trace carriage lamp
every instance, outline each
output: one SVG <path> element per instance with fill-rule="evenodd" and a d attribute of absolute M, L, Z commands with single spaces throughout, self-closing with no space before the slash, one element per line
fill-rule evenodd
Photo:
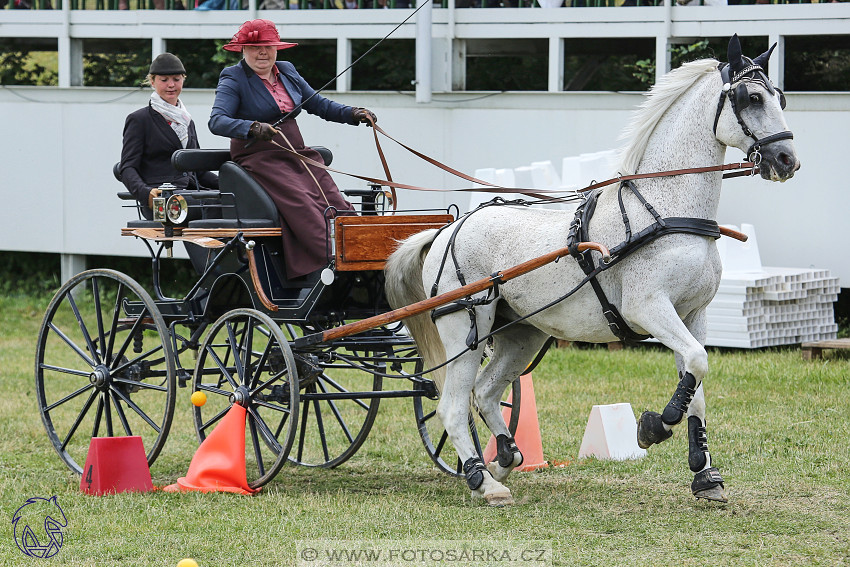
<path fill-rule="evenodd" d="M 184 222 L 188 216 L 188 204 L 186 199 L 181 195 L 173 195 L 168 198 L 165 208 L 166 215 L 169 221 L 174 224 L 180 224 Z"/>
<path fill-rule="evenodd" d="M 163 197 L 155 197 L 152 199 L 153 211 L 153 220 L 159 222 L 166 222 L 165 206 L 166 208 L 166 199 Z"/>
<path fill-rule="evenodd" d="M 170 183 L 164 183 L 159 186 L 160 192 L 159 196 L 152 199 L 153 211 L 153 221 L 165 223 L 167 216 L 167 201 L 176 187 Z"/>

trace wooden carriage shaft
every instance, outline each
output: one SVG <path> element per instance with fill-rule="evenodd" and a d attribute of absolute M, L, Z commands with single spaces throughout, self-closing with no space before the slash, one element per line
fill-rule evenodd
<path fill-rule="evenodd" d="M 319 333 L 315 333 L 298 338 L 293 341 L 294 346 L 301 347 L 337 339 L 357 334 L 378 327 L 396 322 L 437 308 L 457 300 L 491 288 L 497 283 L 503 283 L 562 258 L 570 255 L 569 249 L 565 247 L 549 253 L 448 292 L 436 296 L 392 311 L 330 329 Z M 599 251 L 605 259 L 610 257 L 610 253 L 604 245 L 592 242 L 586 242 L 578 244 L 578 251 L 583 252 L 589 249 Z M 721 234 L 745 242 L 748 237 L 743 233 L 724 227 L 719 227 Z"/>
<path fill-rule="evenodd" d="M 559 259 L 570 255 L 569 249 L 565 247 L 497 273 L 489 277 L 481 279 L 456 289 L 419 302 L 382 314 L 296 339 L 293 344 L 298 347 L 329 341 L 353 335 L 378 327 L 396 322 L 437 308 L 457 300 L 491 288 L 497 283 L 501 284 Z M 606 248 L 598 243 L 586 242 L 578 245 L 579 253 L 589 249 L 598 251 L 606 257 L 611 256 Z"/>

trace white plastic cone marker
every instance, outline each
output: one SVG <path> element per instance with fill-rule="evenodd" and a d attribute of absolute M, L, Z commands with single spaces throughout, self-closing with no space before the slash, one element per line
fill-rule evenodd
<path fill-rule="evenodd" d="M 578 458 L 594 457 L 607 460 L 624 460 L 641 458 L 648 452 L 637 445 L 637 428 L 636 419 L 629 403 L 618 403 L 607 405 L 593 405 L 579 452 Z"/>

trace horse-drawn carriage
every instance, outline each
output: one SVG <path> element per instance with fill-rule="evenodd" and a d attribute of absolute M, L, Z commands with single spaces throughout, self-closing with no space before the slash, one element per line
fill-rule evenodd
<path fill-rule="evenodd" d="M 679 383 L 662 413 L 645 411 L 638 420 L 638 444 L 645 448 L 670 438 L 676 425 L 687 422 L 689 468 L 695 474 L 691 489 L 695 497 L 725 501 L 724 483 L 708 451 L 703 383 L 708 371 L 705 310 L 718 288 L 722 268 L 714 240 L 734 233 L 715 222 L 723 175 L 758 174 L 771 181 L 789 180 L 800 166 L 784 116 L 785 98 L 764 71 L 772 49 L 753 59 L 743 56 L 737 36 L 730 39 L 727 64 L 707 59 L 688 63 L 662 78 L 632 121 L 619 177 L 594 185 L 573 214 L 493 201 L 439 231 L 454 215 L 381 215 L 381 187 L 363 193 L 360 217 L 328 217 L 328 269 L 308 281 L 289 281 L 283 276 L 277 211 L 262 189 L 223 153 L 185 152 L 174 161 L 180 170 L 220 169 L 222 219 L 187 220 L 188 201 L 176 195 L 162 205 L 166 223 L 132 222 L 124 233 L 145 239 L 154 262 L 154 299 L 131 278 L 106 270 L 85 271 L 64 285 L 50 304 L 39 335 L 36 366 L 38 404 L 51 441 L 67 465 L 77 472 L 88 436 L 142 433 L 151 463 L 167 438 L 179 386 L 207 393 L 211 401 L 194 409 L 194 425 L 201 440 L 234 403 L 247 409 L 246 456 L 250 487 L 262 486 L 288 460 L 305 465 L 333 466 L 347 460 L 365 440 L 381 398 L 413 397 L 418 427 L 430 457 L 444 470 L 464 477 L 471 491 L 496 506 L 512 502 L 510 491 L 501 483 L 523 458 L 512 437 L 518 416 L 519 376 L 554 337 L 583 343 L 642 339 L 651 335 L 675 352 Z M 201 278 L 183 299 L 165 298 L 156 279 L 162 250 L 185 240 Z M 478 415 L 496 437 L 497 459 L 484 464 L 475 428 Z M 723 165 L 727 146 L 743 150 L 749 162 Z M 508 421 L 502 414 L 505 390 L 513 383 L 513 403 Z M 384 378 L 403 379 L 410 389 L 383 390 Z M 198 353 L 193 372 L 184 367 L 180 354 Z M 535 190 L 498 188 L 502 191 L 540 196 Z M 436 413 L 423 407 L 440 394 Z M 405 240 L 388 259 L 392 241 Z M 492 351 L 477 348 L 492 339 Z M 535 269 L 535 276 L 511 281 Z"/>
<path fill-rule="evenodd" d="M 294 339 L 388 311 L 381 268 L 396 242 L 419 231 L 448 224 L 456 217 L 447 211 L 385 212 L 386 196 L 380 187 L 344 192 L 361 200 L 359 216 L 338 216 L 327 210 L 328 267 L 317 274 L 290 281 L 285 274 L 279 214 L 266 192 L 223 150 L 178 150 L 171 161 L 181 171 L 219 170 L 221 191 L 167 190 L 154 205 L 154 220 L 130 220 L 121 234 L 142 239 L 152 258 L 152 294 L 125 274 L 100 268 L 77 274 L 61 287 L 49 305 L 39 335 L 36 359 L 36 383 L 39 409 L 51 441 L 64 463 L 79 474 L 91 436 L 141 435 L 150 465 L 158 457 L 168 435 L 178 398 L 188 402 L 190 392 L 203 391 L 208 401 L 193 408 L 194 427 L 202 441 L 234 402 L 247 409 L 246 456 L 249 484 L 254 489 L 271 480 L 287 460 L 300 465 L 333 467 L 349 459 L 365 441 L 383 398 L 413 398 L 414 418 L 428 454 L 444 472 L 463 474 L 432 408 L 438 393 L 432 380 L 421 375 L 422 363 L 412 340 L 400 324 L 378 326 L 352 336 L 296 347 Z M 165 297 L 160 281 L 164 253 L 182 241 L 199 276 L 196 284 L 181 298 Z M 328 166 L 333 156 L 324 148 L 318 148 Z M 217 213 L 188 221 L 204 209 Z M 118 193 L 122 199 L 133 199 L 129 193 Z M 513 398 L 519 400 L 519 380 Z"/>

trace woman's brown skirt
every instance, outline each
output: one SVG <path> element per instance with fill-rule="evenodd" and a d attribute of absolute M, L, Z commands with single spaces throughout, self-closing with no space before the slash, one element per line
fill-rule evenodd
<path fill-rule="evenodd" d="M 272 198 L 280 214 L 283 228 L 283 247 L 288 279 L 294 278 L 311 273 L 327 265 L 328 259 L 327 236 L 325 214 L 329 207 L 333 207 L 337 213 L 352 214 L 353 207 L 340 192 L 330 175 L 324 170 L 306 164 L 293 155 L 270 142 L 259 140 L 249 148 L 245 148 L 247 140 L 231 139 L 230 153 L 234 161 L 247 170 Z M 272 140 L 286 148 L 291 144 L 298 153 L 321 163 L 322 159 L 319 153 L 304 146 L 303 138 L 295 120 L 290 118 L 277 128 L 284 134 L 277 134 Z"/>

